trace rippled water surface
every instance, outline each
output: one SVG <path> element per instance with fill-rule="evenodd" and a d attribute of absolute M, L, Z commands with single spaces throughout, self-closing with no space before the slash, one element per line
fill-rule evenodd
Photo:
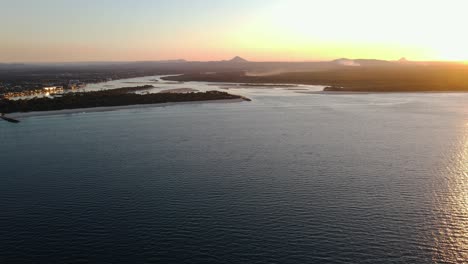
<path fill-rule="evenodd" d="M 18 125 L 0 122 L 0 263 L 462 263 L 468 259 L 468 94 L 399 94 L 337 95 L 302 94 L 286 89 L 237 89 L 233 92 L 249 96 L 254 102 L 223 104 L 197 104 L 68 115 L 29 117 Z M 185 83 L 186 88 L 206 87 L 206 84 Z"/>

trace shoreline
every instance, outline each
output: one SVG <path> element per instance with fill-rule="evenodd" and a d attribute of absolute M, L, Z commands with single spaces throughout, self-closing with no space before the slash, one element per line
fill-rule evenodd
<path fill-rule="evenodd" d="M 172 89 L 168 89 L 159 91 L 159 93 L 167 93 L 178 94 L 185 93 L 200 92 L 199 90 L 191 88 L 176 88 Z"/>
<path fill-rule="evenodd" d="M 132 109 L 140 109 L 158 107 L 165 107 L 178 105 L 195 104 L 208 104 L 219 103 L 238 103 L 248 101 L 243 98 L 236 99 L 209 100 L 196 101 L 178 102 L 159 103 L 153 104 L 140 104 L 121 106 L 111 106 L 99 107 L 85 108 L 69 109 L 46 111 L 18 112 L 7 114 L 11 118 L 25 118 L 43 116 L 65 115 L 72 114 L 84 113 L 105 112 Z"/>

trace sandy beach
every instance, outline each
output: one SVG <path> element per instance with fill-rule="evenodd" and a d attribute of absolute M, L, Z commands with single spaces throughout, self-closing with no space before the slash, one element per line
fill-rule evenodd
<path fill-rule="evenodd" d="M 187 93 L 198 92 L 198 90 L 190 88 L 177 88 L 175 89 L 169 89 L 160 91 L 159 93 L 171 93 L 175 94 L 182 93 Z"/>
<path fill-rule="evenodd" d="M 247 100 L 240 98 L 238 99 L 215 100 L 197 101 L 181 102 L 161 103 L 157 104 L 137 105 L 118 106 L 102 107 L 85 108 L 73 109 L 69 109 L 49 111 L 40 111 L 19 113 L 15 113 L 7 114 L 8 117 L 16 119 L 24 118 L 41 116 L 62 115 L 82 113 L 101 112 L 113 111 L 129 109 L 137 109 L 159 107 L 165 107 L 177 105 L 190 104 L 202 104 L 225 103 L 236 103 L 248 101 Z"/>

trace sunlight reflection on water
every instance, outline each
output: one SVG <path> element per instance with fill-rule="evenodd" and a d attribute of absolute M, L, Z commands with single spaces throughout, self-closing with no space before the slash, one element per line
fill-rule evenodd
<path fill-rule="evenodd" d="M 449 164 L 454 166 L 449 166 L 446 181 L 446 185 L 441 193 L 438 193 L 436 199 L 440 201 L 437 203 L 439 215 L 438 229 L 435 235 L 435 249 L 434 262 L 453 263 L 465 263 L 468 259 L 468 127 L 465 125 L 463 134 L 457 152 Z"/>

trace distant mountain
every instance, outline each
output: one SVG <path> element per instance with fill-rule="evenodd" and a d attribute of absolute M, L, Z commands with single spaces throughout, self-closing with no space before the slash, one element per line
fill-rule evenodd
<path fill-rule="evenodd" d="M 228 62 L 237 63 L 243 63 L 250 62 L 238 56 L 237 56 L 235 57 L 228 61 Z"/>
<path fill-rule="evenodd" d="M 403 57 L 399 60 L 398 61 L 398 62 L 403 63 L 405 63 L 409 61 L 404 57 Z"/>
<path fill-rule="evenodd" d="M 430 62 L 421 62 L 411 61 L 404 57 L 403 57 L 397 61 L 396 62 L 396 63 L 403 64 L 427 64 Z"/>

